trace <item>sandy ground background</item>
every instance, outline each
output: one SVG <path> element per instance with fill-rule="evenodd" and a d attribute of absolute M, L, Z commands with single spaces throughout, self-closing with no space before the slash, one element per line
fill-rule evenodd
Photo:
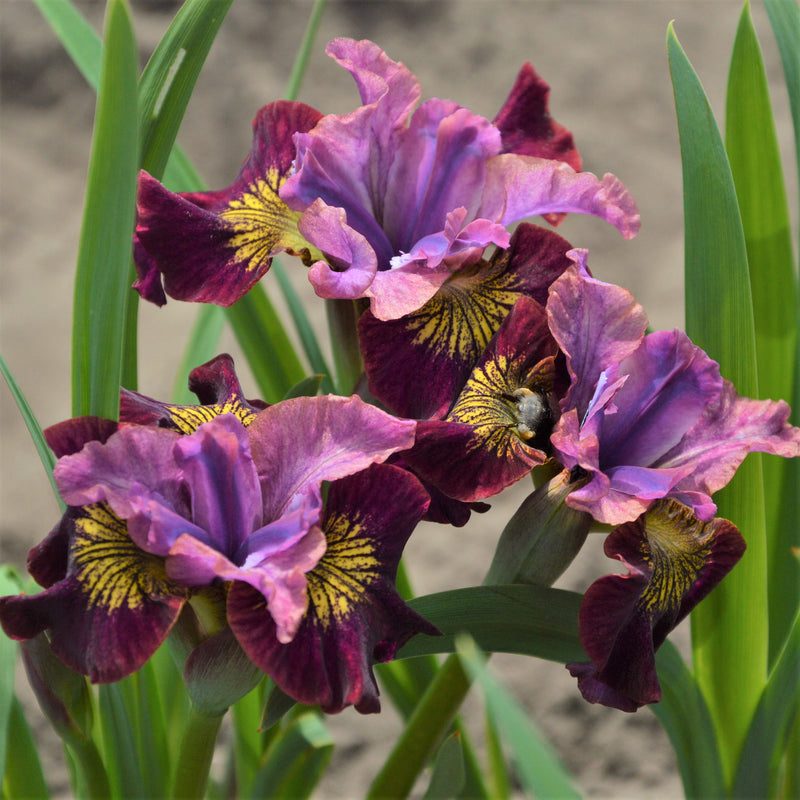
<path fill-rule="evenodd" d="M 574 245 L 588 247 L 594 274 L 630 288 L 648 311 L 654 329 L 682 326 L 682 204 L 680 159 L 665 45 L 666 28 L 671 20 L 721 119 L 727 70 L 740 7 L 739 2 L 511 2 L 501 0 L 339 1 L 329 5 L 300 98 L 324 112 L 344 112 L 358 104 L 350 77 L 323 55 L 324 42 L 337 35 L 372 39 L 419 76 L 425 96 L 448 97 L 491 119 L 503 102 L 521 63 L 529 59 L 551 86 L 551 112 L 573 132 L 588 171 L 617 173 L 638 200 L 643 220 L 642 234 L 629 243 L 601 221 L 573 216 L 559 229 Z M 0 0 L 0 253 L 0 348 L 43 427 L 69 417 L 69 369 L 72 284 L 95 100 L 30 0 Z M 229 185 L 250 147 L 250 120 L 260 106 L 281 96 L 311 5 L 307 2 L 237 0 L 211 52 L 178 138 L 213 189 Z M 681 796 L 680 781 L 667 739 L 649 711 L 628 715 L 585 704 L 563 666 L 500 655 L 491 662 L 549 738 L 587 797 L 670 798 Z M 5 385 L 0 389 L 2 448 L 0 492 L 2 560 L 23 566 L 26 551 L 43 537 L 57 518 L 57 506 Z M 406 550 L 419 594 L 481 582 L 500 529 L 530 488 L 525 481 L 497 499 L 491 512 L 459 530 L 422 526 Z M 400 728 L 389 708 L 378 718 L 361 718 L 350 710 L 329 721 L 339 745 L 318 798 L 360 798 Z M 162 310 L 144 304 L 141 313 L 140 391 L 166 400 L 196 308 L 172 301 Z M 771 81 L 785 159 L 791 159 L 789 111 L 777 55 L 763 7 L 753 9 Z M 133 2 L 134 21 L 144 60 L 166 27 L 178 3 Z M 578 590 L 615 566 L 601 555 L 601 537 L 593 537 L 559 585 Z M 55 791 L 66 791 L 57 751 L 36 708 L 30 714 L 53 766 Z M 298 265 L 293 275 L 315 313 L 321 311 Z M 102 25 L 102 2 L 80 3 L 98 31 Z M 480 718 L 480 703 L 472 697 L 467 706 L 471 720 Z M 228 335 L 220 347 L 237 355 L 236 345 Z M 256 393 L 245 369 L 241 370 L 247 393 Z M 675 636 L 684 646 L 687 630 Z"/>

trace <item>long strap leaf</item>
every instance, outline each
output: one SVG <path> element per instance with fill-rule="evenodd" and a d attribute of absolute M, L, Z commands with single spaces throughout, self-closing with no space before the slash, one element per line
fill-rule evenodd
<path fill-rule="evenodd" d="M 91 414 L 115 420 L 118 416 L 119 392 L 122 370 L 124 328 L 127 298 L 130 288 L 130 245 L 134 219 L 136 175 L 139 157 L 137 102 L 137 53 L 127 5 L 123 0 L 110 0 L 106 15 L 104 47 L 75 284 L 72 355 L 72 409 L 75 416 Z"/>
<path fill-rule="evenodd" d="M 686 329 L 693 340 L 719 362 L 723 376 L 732 381 L 741 395 L 757 396 L 758 389 L 753 314 L 745 241 L 731 172 L 717 126 L 699 80 L 670 25 L 667 40 L 670 68 L 674 89 L 683 165 L 685 240 Z M 715 496 L 720 515 L 736 522 L 748 542 L 748 551 L 726 580 L 692 613 L 693 657 L 696 674 L 710 707 L 719 734 L 726 778 L 730 780 L 749 722 L 766 679 L 768 639 L 767 628 L 766 545 L 762 470 L 759 456 L 750 456 L 729 485 Z"/>
<path fill-rule="evenodd" d="M 797 615 L 782 652 L 773 669 L 757 708 L 743 748 L 732 792 L 732 797 L 775 797 L 775 777 L 791 726 L 800 711 L 800 614 Z"/>
<path fill-rule="evenodd" d="M 793 391 L 798 322 L 800 315 L 796 277 L 794 273 L 789 213 L 780 154 L 768 89 L 766 72 L 748 4 L 744 4 L 732 56 L 726 107 L 726 145 L 742 217 L 752 289 L 760 398 L 790 399 Z M 800 565 L 789 557 L 792 547 L 800 546 L 800 527 L 796 523 L 800 509 L 797 484 L 792 488 L 788 479 L 792 475 L 799 479 L 798 462 L 772 456 L 763 458 L 765 502 L 768 544 L 770 652 L 773 658 L 779 652 L 800 603 Z"/>

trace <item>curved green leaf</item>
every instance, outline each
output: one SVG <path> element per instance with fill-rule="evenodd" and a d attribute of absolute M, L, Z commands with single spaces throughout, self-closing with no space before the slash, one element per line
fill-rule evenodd
<path fill-rule="evenodd" d="M 447 800 L 459 796 L 465 783 L 464 757 L 460 733 L 454 732 L 442 743 L 434 763 L 431 777 L 428 788 L 423 796 L 423 800 Z"/>
<path fill-rule="evenodd" d="M 21 705 L 16 696 L 12 696 L 8 724 L 8 748 L 3 761 L 4 769 L 2 784 L 3 797 L 13 798 L 24 798 L 28 800 L 46 800 L 50 795 L 44 776 L 37 746 Z"/>
<path fill-rule="evenodd" d="M 161 178 L 194 86 L 217 32 L 231 5 L 232 0 L 187 0 L 181 7 L 153 53 L 142 74 L 139 87 L 142 151 L 141 167 L 157 178 Z"/>
<path fill-rule="evenodd" d="M 138 163 L 137 72 L 137 54 L 127 6 L 123 0 L 110 0 L 106 13 L 105 40 L 75 284 L 72 354 L 72 403 L 74 416 L 90 414 L 117 420 L 122 369 L 126 306 L 131 282 L 131 240 L 134 218 L 136 175 Z"/>
<path fill-rule="evenodd" d="M 298 715 L 274 742 L 266 754 L 263 765 L 256 776 L 250 795 L 253 799 L 267 797 L 277 800 L 301 800 L 310 796 L 322 775 L 331 757 L 334 743 L 318 714 L 312 711 L 307 711 Z"/>
<path fill-rule="evenodd" d="M 669 737 L 678 761 L 686 797 L 698 799 L 725 796 L 726 791 L 716 733 L 708 707 L 697 683 L 680 654 L 670 641 L 666 641 L 656 655 L 657 670 L 662 689 L 662 701 L 650 707 Z"/>
<path fill-rule="evenodd" d="M 732 792 L 732 797 L 776 797 L 776 774 L 792 724 L 800 711 L 800 614 L 798 614 L 784 647 L 771 673 L 753 718 L 740 758 Z"/>
<path fill-rule="evenodd" d="M 278 403 L 292 387 L 304 379 L 305 373 L 275 309 L 262 285 L 257 283 L 248 293 L 226 311 L 228 319 L 249 364 L 260 390 L 262 399 L 269 403 Z"/>
<path fill-rule="evenodd" d="M 457 650 L 467 673 L 483 689 L 488 709 L 512 753 L 516 771 L 524 787 L 532 795 L 538 798 L 569 799 L 580 798 L 569 776 L 561 765 L 554 751 L 535 728 L 531 720 L 521 709 L 518 702 L 504 689 L 488 671 L 485 660 L 469 637 L 459 636 L 457 642 Z"/>
<path fill-rule="evenodd" d="M 703 88 L 670 26 L 667 38 L 670 67 L 674 90 L 683 165 L 685 238 L 686 332 L 719 363 L 723 376 L 732 381 L 741 395 L 756 397 L 758 390 L 753 312 L 745 241 L 733 180 L 723 145 Z M 766 532 L 761 461 L 758 455 L 750 455 L 729 485 L 715 495 L 721 517 L 729 518 L 744 532 L 749 548 L 739 564 L 692 614 L 693 662 L 698 681 L 709 704 L 720 738 L 720 747 L 726 776 L 731 779 L 734 761 L 741 748 L 750 719 L 766 679 L 768 644 Z"/>
<path fill-rule="evenodd" d="M 740 20 L 732 56 L 726 104 L 726 147 L 735 184 L 746 242 L 753 301 L 758 370 L 759 397 L 791 400 L 794 382 L 795 352 L 800 311 L 794 269 L 788 205 L 779 149 L 762 55 L 750 13 L 749 4 L 745 4 Z M 800 573 L 797 563 L 786 557 L 793 547 L 800 546 L 800 526 L 793 524 L 800 513 L 798 461 L 769 456 L 763 458 L 765 505 L 767 526 L 770 653 L 773 659 L 779 651 L 800 603 Z M 795 482 L 793 487 L 788 479 L 793 473 Z"/>
<path fill-rule="evenodd" d="M 438 627 L 445 636 L 439 637 L 417 635 L 400 650 L 398 659 L 423 655 L 454 652 L 456 634 L 468 633 L 482 650 L 525 654 L 563 663 L 587 659 L 578 639 L 578 611 L 582 595 L 573 592 L 529 585 L 471 587 L 416 598 L 407 602 L 411 607 Z"/>
<path fill-rule="evenodd" d="M 27 428 L 48 478 L 57 501 L 64 511 L 66 506 L 61 499 L 53 477 L 53 471 L 56 461 L 55 455 L 47 444 L 40 425 L 25 397 L 4 359 L 0 355 L 0 372 L 9 388 Z"/>
<path fill-rule="evenodd" d="M 171 395 L 174 403 L 186 405 L 197 403 L 197 397 L 188 389 L 188 375 L 195 368 L 205 363 L 218 354 L 218 343 L 226 318 L 222 308 L 212 304 L 203 304 L 199 309 L 180 364 L 176 376 Z"/>

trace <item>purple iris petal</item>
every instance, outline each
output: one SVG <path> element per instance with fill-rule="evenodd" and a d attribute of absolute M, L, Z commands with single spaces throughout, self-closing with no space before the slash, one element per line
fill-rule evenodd
<path fill-rule="evenodd" d="M 395 319 L 415 311 L 429 301 L 449 275 L 476 262 L 487 244 L 508 245 L 507 225 L 534 214 L 559 215 L 568 212 L 590 213 L 607 220 L 629 238 L 638 230 L 639 218 L 634 202 L 619 181 L 609 174 L 601 181 L 589 173 L 577 173 L 565 161 L 580 166 L 568 132 L 551 121 L 547 112 L 547 86 L 530 70 L 523 69 L 495 125 L 452 102 L 433 98 L 411 113 L 420 89 L 408 69 L 388 59 L 373 43 L 339 39 L 327 51 L 353 74 L 365 104 L 351 114 L 324 117 L 313 130 L 296 136 L 296 171 L 280 188 L 281 197 L 293 210 L 304 212 L 300 227 L 309 241 L 325 254 L 329 263 L 317 262 L 309 276 L 321 297 L 370 297 L 372 313 L 380 320 Z M 340 209 L 341 238 L 320 224 L 320 205 Z M 335 223 L 335 215 L 326 212 L 326 222 Z"/>
<path fill-rule="evenodd" d="M 265 518 L 274 519 L 283 515 L 298 493 L 307 492 L 311 486 L 316 493 L 321 481 L 340 478 L 387 458 L 394 452 L 410 447 L 414 440 L 416 424 L 409 420 L 399 420 L 365 403 L 356 397 L 327 396 L 287 400 L 262 411 L 249 428 L 253 457 L 258 467 L 264 502 Z"/>
<path fill-rule="evenodd" d="M 230 624 L 239 642 L 254 662 L 271 675 L 282 690 L 302 703 L 320 705 L 326 712 L 335 713 L 352 704 L 362 713 L 378 712 L 380 705 L 372 665 L 377 661 L 390 661 L 398 648 L 417 632 L 436 634 L 436 629 L 408 608 L 393 589 L 397 567 L 405 543 L 428 505 L 427 493 L 411 474 L 395 466 L 377 465 L 331 484 L 322 524 L 328 546 L 324 556 L 308 575 L 308 608 L 292 641 L 281 640 L 262 597 L 240 582 L 233 583 L 228 602 Z"/>
<path fill-rule="evenodd" d="M 585 251 L 573 251 L 570 255 L 577 263 L 552 284 L 547 308 L 551 331 L 565 354 L 572 385 L 561 402 L 562 415 L 550 438 L 556 457 L 568 468 L 579 467 L 589 474 L 589 480 L 571 493 L 566 502 L 611 525 L 633 520 L 660 497 L 673 497 L 692 507 L 701 520 L 710 520 L 715 510 L 710 494 L 726 484 L 749 451 L 760 450 L 790 457 L 800 454 L 800 430 L 789 425 L 787 404 L 738 398 L 732 386 L 720 378 L 718 365 L 680 331 L 645 334 L 646 316 L 627 291 L 588 277 Z"/>

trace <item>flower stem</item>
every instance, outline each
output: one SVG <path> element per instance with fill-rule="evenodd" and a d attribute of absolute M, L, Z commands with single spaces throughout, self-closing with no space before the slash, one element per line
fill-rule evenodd
<path fill-rule="evenodd" d="M 409 720 L 404 731 L 372 785 L 366 800 L 399 800 L 408 796 L 417 777 L 442 740 L 469 690 L 471 684 L 462 667 L 458 656 L 454 654 L 448 657 L 426 691 Z"/>
<path fill-rule="evenodd" d="M 331 341 L 333 345 L 333 354 L 337 376 L 338 394 L 349 395 L 354 391 L 363 369 L 358 338 L 357 326 L 359 311 L 355 301 L 344 299 L 327 299 L 326 308 Z"/>
<path fill-rule="evenodd" d="M 182 742 L 175 773 L 172 794 L 173 800 L 183 798 L 195 800 L 204 796 L 217 737 L 224 714 L 212 716 L 203 714 L 193 707 L 190 713 Z"/>

